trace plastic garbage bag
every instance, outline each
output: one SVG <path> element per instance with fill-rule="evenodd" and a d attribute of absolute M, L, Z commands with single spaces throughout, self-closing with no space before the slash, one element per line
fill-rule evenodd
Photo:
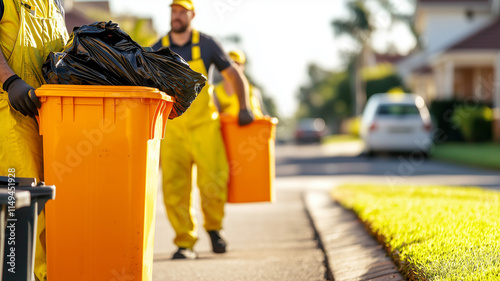
<path fill-rule="evenodd" d="M 74 29 L 68 42 L 62 52 L 50 53 L 42 68 L 43 75 L 46 82 L 50 84 L 97 85 L 115 85 L 144 86 L 157 88 L 176 99 L 169 117 L 171 119 L 181 116 L 189 107 L 193 101 L 201 91 L 206 82 L 206 77 L 190 68 L 187 62 L 167 47 L 155 52 L 148 52 L 137 43 L 116 24 L 111 22 L 97 22 Z"/>

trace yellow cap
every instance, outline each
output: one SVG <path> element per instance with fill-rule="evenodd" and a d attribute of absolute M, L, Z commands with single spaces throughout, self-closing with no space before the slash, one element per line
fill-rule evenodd
<path fill-rule="evenodd" d="M 194 10 L 194 5 L 192 0 L 174 0 L 170 6 L 175 5 L 179 5 L 183 7 L 188 10 Z"/>
<path fill-rule="evenodd" d="M 244 53 L 240 50 L 234 50 L 230 52 L 229 51 L 229 55 L 232 60 L 239 64 L 245 64 L 246 62 L 246 57 Z"/>

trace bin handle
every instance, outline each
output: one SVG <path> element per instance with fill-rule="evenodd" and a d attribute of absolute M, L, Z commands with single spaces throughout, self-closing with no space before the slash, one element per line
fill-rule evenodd
<path fill-rule="evenodd" d="M 165 100 L 161 99 L 163 100 L 159 100 L 154 113 L 150 118 L 150 130 L 149 139 L 154 139 L 155 135 L 156 125 L 157 118 L 159 118 L 162 114 L 163 118 L 162 123 L 162 128 L 161 139 L 164 139 L 165 135 L 165 130 L 169 115 L 172 109 L 174 102 L 174 101 L 169 100 Z"/>
<path fill-rule="evenodd" d="M 163 113 L 163 110 L 165 106 L 165 101 L 161 100 L 159 100 L 154 113 L 153 116 L 150 116 L 150 128 L 149 139 L 151 140 L 155 138 L 156 122 L 160 115 L 161 114 Z"/>
<path fill-rule="evenodd" d="M 169 118 L 170 113 L 173 107 L 174 102 L 164 101 L 165 105 L 164 109 L 163 110 L 163 115 L 162 134 L 162 139 L 166 138 L 165 137 L 166 129 L 166 124 Z"/>

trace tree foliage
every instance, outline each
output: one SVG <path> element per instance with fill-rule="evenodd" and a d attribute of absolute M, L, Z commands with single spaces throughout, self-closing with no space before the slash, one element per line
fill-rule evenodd
<path fill-rule="evenodd" d="M 149 19 L 133 18 L 123 18 L 121 21 L 120 26 L 126 33 L 130 35 L 130 37 L 140 45 L 144 47 L 148 47 L 154 44 L 155 41 L 158 40 L 158 36 L 154 29 L 151 28 L 151 23 L 152 23 Z"/>
<path fill-rule="evenodd" d="M 322 118 L 326 121 L 329 126 L 335 128 L 341 120 L 355 115 L 352 84 L 350 82 L 348 71 L 338 72 L 325 70 L 314 64 L 310 64 L 308 68 L 309 80 L 308 84 L 301 87 L 298 95 L 299 103 L 299 108 L 296 115 L 297 118 L 303 118 L 307 117 Z M 393 72 L 388 72 L 380 77 L 362 77 L 363 81 L 366 85 L 366 99 L 374 94 L 388 92 L 395 88 L 405 89 L 401 79 Z"/>
<path fill-rule="evenodd" d="M 332 23 L 333 28 L 336 36 L 346 35 L 352 38 L 361 47 L 369 41 L 371 34 L 374 30 L 374 26 L 371 22 L 370 17 L 371 15 L 368 9 L 366 8 L 365 1 L 359 0 L 351 1 L 346 4 L 350 13 L 350 18 L 344 19 L 334 20 Z"/>
<path fill-rule="evenodd" d="M 352 101 L 349 91 L 349 84 L 347 81 L 347 76 L 345 72 L 333 72 L 325 70 L 314 64 L 310 64 L 308 68 L 309 82 L 307 85 L 301 87 L 298 95 L 299 103 L 299 108 L 297 114 L 297 118 L 312 117 L 323 118 L 326 122 L 330 124 L 350 115 L 351 115 Z"/>
<path fill-rule="evenodd" d="M 374 63 L 374 55 L 371 45 L 371 38 L 374 31 L 378 29 L 379 15 L 372 10 L 370 4 L 375 4 L 390 17 L 390 23 L 403 22 L 412 28 L 413 16 L 399 12 L 397 4 L 401 2 L 392 0 L 353 0 L 346 3 L 350 17 L 332 21 L 332 25 L 336 38 L 347 37 L 353 42 L 348 50 L 344 50 L 345 66 L 344 71 L 330 71 L 322 69 L 313 63 L 308 66 L 309 81 L 306 85 L 301 87 L 298 96 L 300 104 L 296 116 L 300 118 L 307 117 L 319 117 L 324 119 L 333 129 L 340 120 L 360 114 L 365 101 L 373 94 L 387 92 L 395 88 L 405 89 L 402 80 L 392 71 L 385 71 L 386 67 L 380 67 Z M 365 75 L 366 70 L 375 71 L 379 75 Z M 415 0 L 405 0 L 413 2 Z"/>

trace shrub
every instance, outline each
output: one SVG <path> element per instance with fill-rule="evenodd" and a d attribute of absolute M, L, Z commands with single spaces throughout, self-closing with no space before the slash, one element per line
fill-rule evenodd
<path fill-rule="evenodd" d="M 379 93 L 386 93 L 390 91 L 395 88 L 401 88 L 404 93 L 406 90 L 403 85 L 403 83 L 401 79 L 398 75 L 394 74 L 393 74 L 374 80 L 370 80 L 366 81 L 366 88 L 367 100 L 373 95 Z"/>
<path fill-rule="evenodd" d="M 491 108 L 483 105 L 476 106 L 474 105 L 463 105 L 456 108 L 453 113 L 452 120 L 455 126 L 460 129 L 465 139 L 470 142 L 479 142 L 490 141 L 492 138 L 492 126 L 493 114 Z"/>
<path fill-rule="evenodd" d="M 465 141 L 462 131 L 458 125 L 453 122 L 453 118 L 455 110 L 463 106 L 476 107 L 489 107 L 490 105 L 486 103 L 482 102 L 468 102 L 464 100 L 451 99 L 449 100 L 435 100 L 430 103 L 429 109 L 432 116 L 435 127 L 440 131 L 439 135 L 444 136 L 442 139 L 444 141 Z"/>

